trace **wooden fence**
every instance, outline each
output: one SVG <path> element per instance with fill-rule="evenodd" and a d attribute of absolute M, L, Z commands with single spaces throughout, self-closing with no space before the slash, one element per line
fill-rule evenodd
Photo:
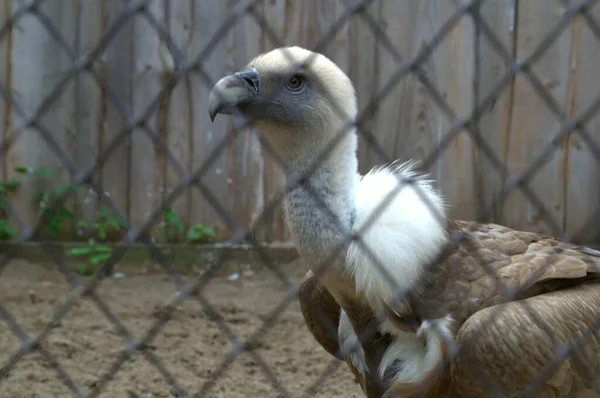
<path fill-rule="evenodd" d="M 88 72 L 75 77 L 40 121 L 78 168 L 89 168 L 113 137 L 127 124 L 119 108 L 132 118 L 139 117 L 172 73 L 172 63 L 155 30 L 144 16 L 137 16 L 125 24 L 93 66 L 100 80 L 106 84 L 120 105 L 116 106 Z M 0 44 L 0 81 L 6 85 L 26 115 L 30 116 L 78 58 L 92 50 L 124 10 L 127 2 L 119 0 L 46 0 L 39 8 L 67 42 L 68 50 L 55 41 L 38 18 L 30 14 L 19 20 Z M 468 16 L 462 19 L 421 67 L 459 117 L 467 117 L 508 71 L 507 65 Z M 484 139 L 515 177 L 520 174 L 562 128 L 526 79 L 518 76 L 506 87 L 478 122 Z M 109 156 L 95 180 L 135 225 L 141 225 L 180 180 L 175 167 L 142 129 L 138 129 Z M 572 132 L 531 182 L 531 188 L 561 227 L 573 235 L 600 209 L 600 164 L 583 141 Z M 390 159 L 423 159 L 434 150 L 453 125 L 414 76 L 405 77 L 378 109 L 367 126 Z M 576 118 L 600 93 L 600 44 L 581 16 L 576 17 L 532 68 L 565 114 Z M 195 73 L 180 82 L 148 121 L 156 136 L 191 173 L 203 163 L 232 124 L 229 118 L 218 118 L 213 125 L 206 114 L 209 88 Z M 278 189 L 276 169 L 253 135 L 243 134 L 216 159 L 203 181 L 242 226 L 248 226 Z M 429 170 L 452 205 L 452 216 L 474 220 L 482 206 L 489 206 L 506 181 L 465 133 L 459 136 Z M 352 16 L 323 50 L 355 81 L 361 108 L 365 106 L 396 70 L 397 64 L 363 18 Z M 447 0 L 378 0 L 366 9 L 404 58 L 415 56 L 455 11 L 455 2 Z M 526 59 L 563 15 L 559 1 L 490 0 L 481 8 L 482 15 L 511 54 L 520 60 Z M 169 32 L 175 44 L 191 58 L 205 48 L 239 0 L 157 0 L 150 3 L 149 12 Z M 299 0 L 263 0 L 256 11 L 285 43 L 311 48 L 322 39 L 345 9 L 343 1 Z M 220 41 L 202 63 L 212 81 L 243 66 L 255 54 L 278 47 L 252 16 L 247 15 L 219 37 Z M 1 164 L 3 179 L 13 178 L 15 166 L 40 166 L 53 171 L 57 178 L 51 184 L 67 181 L 68 173 L 58 157 L 35 130 L 27 128 L 3 156 Z M 494 221 L 521 229 L 550 232 L 533 204 L 517 191 L 495 212 Z M 198 222 L 212 225 L 223 238 L 230 234 L 222 219 L 193 187 L 180 196 L 173 206 L 188 226 Z M 26 177 L 13 202 L 21 218 L 31 226 L 39 213 L 30 198 L 37 192 L 51 187 L 47 181 Z M 13 106 L 0 102 L 0 125 L 5 138 L 23 126 L 24 120 Z M 260 231 L 260 240 L 283 241 L 289 239 L 279 210 Z M 98 202 L 90 192 L 83 192 L 76 208 L 81 217 L 90 218 L 98 211 Z M 360 165 L 362 172 L 384 161 L 361 140 Z M 21 2 L 0 0 L 0 27 Z M 586 127 L 600 146 L 600 117 L 594 117 Z M 596 222 L 580 239 L 585 242 L 598 241 L 600 228 Z M 600 5 L 590 11 L 600 22 Z"/>

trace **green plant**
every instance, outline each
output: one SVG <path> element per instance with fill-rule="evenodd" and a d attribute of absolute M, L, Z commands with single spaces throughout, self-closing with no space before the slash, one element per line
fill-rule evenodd
<path fill-rule="evenodd" d="M 49 206 L 56 198 L 70 192 L 77 192 L 79 188 L 76 184 L 66 183 L 57 186 L 49 190 L 36 192 L 32 198 L 41 210 L 41 219 L 44 226 L 44 232 L 48 233 L 51 237 L 57 237 L 63 230 L 64 225 L 66 221 L 71 221 L 75 219 L 75 214 L 67 206 L 63 205 L 59 207 Z M 50 170 L 39 167 L 17 167 L 14 171 L 25 176 L 25 174 L 43 178 L 53 178 L 54 174 Z"/>
<path fill-rule="evenodd" d="M 165 229 L 165 236 L 168 241 L 176 241 L 183 237 L 185 231 L 185 227 L 182 221 L 180 216 L 171 208 L 167 208 L 163 213 L 163 225 Z"/>
<path fill-rule="evenodd" d="M 118 232 L 122 231 L 124 226 L 120 219 L 114 216 L 109 209 L 103 207 L 99 210 L 98 217 L 97 221 L 90 224 L 89 227 L 91 230 L 95 232 L 99 239 L 103 240 L 107 239 L 110 232 Z M 85 225 L 85 221 L 79 221 L 78 224 L 81 225 Z"/>
<path fill-rule="evenodd" d="M 213 241 L 215 237 L 215 231 L 210 227 L 201 223 L 197 223 L 188 230 L 187 235 L 188 240 L 193 243 L 205 243 Z"/>
<path fill-rule="evenodd" d="M 15 237 L 17 233 L 10 223 L 9 219 L 5 217 L 4 218 L 0 218 L 0 240 L 9 240 Z"/>
<path fill-rule="evenodd" d="M 122 231 L 124 226 L 122 222 L 116 217 L 106 208 L 101 208 L 98 213 L 98 216 L 96 221 L 89 223 L 84 220 L 77 220 L 75 225 L 79 235 L 84 236 L 88 236 L 94 233 L 102 242 L 108 239 L 111 232 L 118 232 Z"/>
<path fill-rule="evenodd" d="M 64 205 L 57 207 L 53 207 L 49 205 L 54 199 L 68 191 L 76 192 L 79 187 L 73 184 L 64 184 L 56 187 L 49 191 L 45 191 L 39 192 L 34 195 L 34 201 L 38 204 L 42 211 L 41 217 L 43 222 L 45 223 L 46 231 L 51 237 L 57 237 L 63 230 L 64 225 L 66 221 L 72 221 L 76 218 L 74 212 Z"/>
<path fill-rule="evenodd" d="M 38 167 L 17 167 L 13 170 L 16 172 L 23 175 L 26 174 L 34 175 L 34 176 L 46 178 L 51 178 L 53 177 L 53 173 L 49 170 L 44 168 Z"/>
<path fill-rule="evenodd" d="M 6 214 L 6 204 L 8 203 L 9 195 L 18 189 L 21 185 L 21 181 L 17 179 L 11 179 L 0 183 L 0 240 L 8 240 L 14 238 L 17 234 L 15 230 L 12 226 Z"/>
<path fill-rule="evenodd" d="M 77 272 L 82 275 L 92 275 L 100 264 L 104 262 L 111 256 L 113 249 L 106 245 L 97 243 L 94 239 L 89 239 L 87 245 L 68 249 L 66 253 L 68 257 L 76 258 L 82 261 L 75 266 Z"/>

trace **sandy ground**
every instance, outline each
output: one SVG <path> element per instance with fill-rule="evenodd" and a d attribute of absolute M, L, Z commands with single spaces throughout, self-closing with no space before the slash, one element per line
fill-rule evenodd
<path fill-rule="evenodd" d="M 364 397 L 344 363 L 313 393 L 307 391 L 331 364 L 331 358 L 316 342 L 307 330 L 295 299 L 288 309 L 280 315 L 274 327 L 264 334 L 254 350 L 270 368 L 281 384 L 293 396 L 338 397 Z M 172 318 L 159 332 L 147 351 L 160 360 L 190 397 L 198 392 L 224 360 L 232 347 L 225 333 L 219 329 L 212 316 L 196 300 L 187 300 L 177 310 Z M 124 339 L 92 300 L 86 298 L 79 300 L 60 322 L 49 333 L 42 345 L 56 360 L 84 395 L 89 393 L 110 370 L 126 346 Z M 0 304 L 9 312 L 32 339 L 52 320 L 53 314 L 69 294 L 69 285 L 59 272 L 15 259 L 0 277 Z M 220 277 L 212 281 L 203 295 L 222 315 L 229 328 L 242 339 L 254 333 L 285 296 L 287 289 L 269 271 L 265 270 L 233 281 Z M 135 337 L 140 338 L 159 317 L 161 308 L 173 298 L 178 288 L 169 276 L 155 274 L 138 275 L 122 270 L 126 275 L 124 279 L 106 279 L 97 290 L 97 295 Z M 0 397 L 58 397 L 71 396 L 69 389 L 60 381 L 54 368 L 36 352 L 20 359 L 7 376 L 0 375 Z M 135 353 L 104 386 L 99 397 L 172 397 L 178 395 L 157 369 L 140 353 Z M 255 358 L 246 352 L 239 356 L 205 397 L 278 397 L 282 394 L 273 387 Z M 0 321 L 0 366 L 4 366 L 19 348 L 19 340 L 4 321 Z M 282 267 L 297 287 L 304 270 L 301 264 L 293 263 Z"/>

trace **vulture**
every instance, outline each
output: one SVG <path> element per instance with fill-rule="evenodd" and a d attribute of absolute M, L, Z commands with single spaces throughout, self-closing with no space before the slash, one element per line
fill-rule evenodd
<path fill-rule="evenodd" d="M 348 364 L 368 398 L 418 395 L 429 397 L 481 397 L 503 395 L 513 397 L 527 392 L 539 397 L 600 397 L 600 251 L 537 233 L 519 231 L 493 223 L 455 220 L 448 215 L 448 205 L 424 173 L 418 171 L 414 161 L 389 163 L 362 175 L 358 172 L 357 147 L 357 96 L 350 78 L 326 55 L 289 45 L 256 56 L 241 71 L 221 78 L 213 87 L 208 98 L 209 117 L 214 121 L 217 114 L 242 115 L 255 126 L 280 160 L 282 183 L 287 188 L 282 205 L 293 242 L 309 271 L 301 284 L 299 297 L 302 314 L 312 335 L 327 352 Z"/>

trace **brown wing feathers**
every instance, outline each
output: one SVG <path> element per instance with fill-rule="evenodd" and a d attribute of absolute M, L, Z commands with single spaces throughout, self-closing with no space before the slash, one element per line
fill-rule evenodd
<path fill-rule="evenodd" d="M 457 344 L 466 343 L 467 354 L 476 358 L 481 367 L 508 396 L 526 388 L 542 370 L 554 361 L 557 348 L 554 343 L 567 343 L 581 337 L 595 322 L 600 329 L 600 252 L 565 242 L 545 235 L 518 231 L 497 225 L 456 221 L 453 226 L 464 231 L 470 231 L 467 242 L 459 244 L 456 250 L 443 262 L 438 265 L 437 281 L 422 296 L 423 303 L 419 315 L 424 318 L 428 316 L 427 309 L 435 307 L 437 311 L 452 313 L 464 322 L 457 335 Z M 594 394 L 578 364 L 587 364 L 591 375 L 600 376 L 600 334 L 596 331 L 577 353 L 581 360 L 567 359 L 540 386 L 540 397 L 600 396 L 600 391 Z M 430 381 L 428 396 L 484 397 L 489 389 L 476 376 L 464 356 L 459 356 L 434 383 Z M 309 278 L 304 281 L 304 289 L 313 293 L 305 293 L 301 308 L 313 335 L 325 349 L 333 355 L 337 352 L 337 341 L 327 338 L 322 328 L 306 312 L 306 305 L 319 305 L 336 325 L 339 319 L 339 306 L 323 287 Z M 494 282 L 495 278 L 508 288 L 518 288 L 519 294 L 510 302 Z M 413 391 L 415 386 L 396 386 L 405 393 Z M 551 342 L 547 335 L 549 329 L 556 337 L 557 341 Z M 489 269 L 485 270 L 480 261 L 485 261 Z M 538 325 L 539 320 L 544 323 L 545 327 Z M 470 341 L 476 330 L 478 335 Z M 497 277 L 489 275 L 490 269 Z M 523 308 L 524 303 L 530 312 Z"/>

